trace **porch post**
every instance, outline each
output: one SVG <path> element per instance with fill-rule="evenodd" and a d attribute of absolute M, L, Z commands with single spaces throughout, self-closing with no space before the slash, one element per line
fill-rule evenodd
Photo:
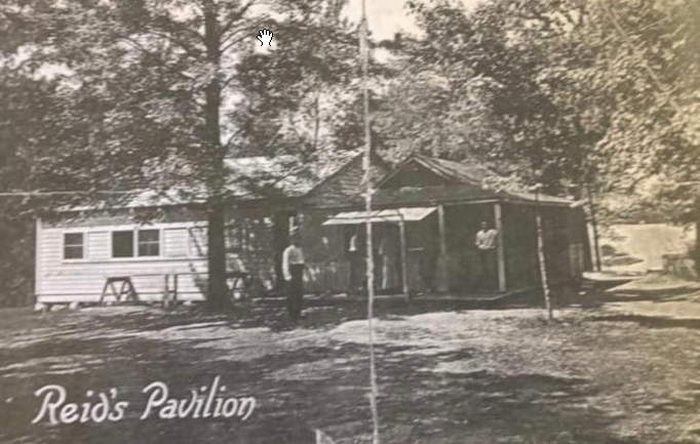
<path fill-rule="evenodd" d="M 38 216 L 36 219 L 34 249 L 35 266 L 34 293 L 33 304 L 39 304 L 39 298 L 42 294 L 42 286 L 43 282 L 42 273 L 43 272 L 42 267 L 43 245 L 42 238 L 43 230 L 42 219 Z M 697 234 L 700 236 L 700 229 Z M 88 240 L 85 237 L 84 242 Z"/>
<path fill-rule="evenodd" d="M 440 292 L 448 292 L 447 257 L 446 234 L 445 223 L 445 214 L 444 205 L 440 204 L 438 207 L 438 224 L 439 246 L 439 252 L 437 264 L 436 276 L 437 290 Z"/>
<path fill-rule="evenodd" d="M 400 241 L 401 247 L 400 251 L 401 255 L 402 279 L 402 290 L 404 295 L 408 296 L 407 264 L 406 243 L 405 224 L 402 218 L 399 222 L 400 236 Z"/>
<path fill-rule="evenodd" d="M 504 245 L 503 236 L 504 238 L 501 205 L 500 203 L 494 203 L 494 215 L 495 227 L 498 233 L 497 240 L 497 261 L 498 283 L 498 289 L 502 292 L 506 291 L 507 286 L 506 283 L 505 257 L 504 252 Z"/>

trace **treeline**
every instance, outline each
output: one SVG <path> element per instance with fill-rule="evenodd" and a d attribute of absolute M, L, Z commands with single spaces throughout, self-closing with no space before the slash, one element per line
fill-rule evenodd
<path fill-rule="evenodd" d="M 79 190 L 87 192 L 71 197 L 2 199 L 0 226 L 3 248 L 0 257 L 0 302 L 25 302 L 32 274 L 31 219 L 36 213 L 57 205 L 98 199 L 95 191 L 143 187 L 161 190 L 180 185 L 207 190 L 210 221 L 209 245 L 223 245 L 223 160 L 224 156 L 296 154 L 312 165 L 331 163 L 335 157 L 362 144 L 357 25 L 343 18 L 344 0 L 243 1 L 239 0 L 68 0 L 48 3 L 41 0 L 5 0 L 0 6 L 0 164 L 0 183 L 4 190 Z M 540 183 L 550 193 L 586 198 L 611 192 L 628 194 L 638 207 L 660 208 L 672 221 L 700 220 L 700 100 L 698 68 L 700 53 L 700 3 L 694 0 L 485 0 L 473 11 L 466 11 L 458 0 L 407 1 L 406 13 L 414 16 L 421 30 L 419 36 L 401 36 L 372 44 L 372 130 L 375 149 L 389 160 L 399 160 L 413 151 L 488 165 L 506 178 L 493 187 L 526 187 Z M 210 249 L 210 293 L 221 294 L 223 249 Z M 276 48 L 262 51 L 253 35 L 263 26 L 274 30 Z"/>

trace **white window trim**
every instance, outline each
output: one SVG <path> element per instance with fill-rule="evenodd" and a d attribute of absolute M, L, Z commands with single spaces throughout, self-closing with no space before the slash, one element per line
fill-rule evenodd
<path fill-rule="evenodd" d="M 61 261 L 65 263 L 76 263 L 89 262 L 88 237 L 89 231 L 84 229 L 67 229 L 61 231 L 61 248 L 60 253 L 61 257 Z M 82 258 L 65 258 L 65 246 L 66 248 L 65 240 L 66 234 L 81 234 L 83 243 L 83 253 Z"/>
<path fill-rule="evenodd" d="M 132 226 L 132 228 L 115 228 L 109 230 L 109 261 L 121 261 L 119 262 L 127 261 L 132 261 L 138 257 L 134 255 L 127 257 L 114 257 L 114 232 L 132 232 L 132 249 L 133 253 L 136 253 L 135 246 L 136 239 L 135 230 Z"/>
<path fill-rule="evenodd" d="M 134 238 L 135 247 L 134 251 L 135 255 L 134 258 L 141 258 L 139 259 L 148 258 L 165 258 L 166 256 L 164 253 L 164 230 L 161 228 L 151 227 L 146 228 L 136 228 Z M 146 255 L 142 256 L 138 254 L 138 250 L 139 238 L 138 240 L 139 231 L 148 231 L 150 230 L 157 230 L 158 234 L 158 255 Z"/>
<path fill-rule="evenodd" d="M 93 263 L 104 264 L 126 262 L 145 262 L 193 260 L 197 261 L 206 259 L 206 254 L 201 256 L 192 251 L 189 239 L 187 241 L 187 247 L 186 256 L 171 257 L 166 255 L 165 230 L 170 229 L 185 228 L 189 234 L 191 229 L 208 229 L 205 221 L 189 221 L 187 222 L 172 222 L 160 223 L 137 226 L 124 224 L 76 227 L 61 227 L 39 228 L 42 237 L 45 233 L 52 236 L 58 234 L 60 238 L 60 263 L 68 265 L 72 264 Z M 156 228 L 159 232 L 159 256 L 137 256 L 118 258 L 111 257 L 112 251 L 112 233 L 116 231 L 136 231 L 140 229 L 147 230 Z M 83 233 L 83 259 L 64 259 L 64 233 Z M 92 233 L 104 233 L 108 236 L 107 245 L 107 256 L 103 258 L 92 258 L 93 252 L 90 248 L 89 235 Z M 134 239 L 134 254 L 138 253 L 138 236 L 135 232 Z"/>
<path fill-rule="evenodd" d="M 120 262 L 166 259 L 163 249 L 163 227 L 153 227 L 147 226 L 145 227 L 134 227 L 130 228 L 114 227 L 109 230 L 109 255 L 110 253 L 109 261 Z M 158 235 L 159 255 L 154 255 L 142 256 L 138 255 L 138 232 L 142 230 L 158 230 Z M 113 233 L 118 232 L 127 232 L 129 231 L 133 232 L 132 241 L 133 256 L 125 257 L 113 257 L 114 248 Z"/>

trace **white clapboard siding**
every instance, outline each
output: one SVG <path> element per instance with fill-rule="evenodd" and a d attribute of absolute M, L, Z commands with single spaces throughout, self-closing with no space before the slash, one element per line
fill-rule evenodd
<path fill-rule="evenodd" d="M 202 290 L 205 285 L 207 267 L 206 260 L 206 229 L 194 222 L 153 224 L 142 229 L 160 229 L 160 257 L 112 258 L 111 231 L 128 230 L 138 227 L 122 225 L 91 227 L 57 227 L 43 228 L 39 220 L 37 224 L 37 258 L 36 289 L 37 301 L 42 303 L 91 302 L 99 301 L 106 278 L 129 275 L 141 300 L 162 300 L 165 284 L 165 275 L 171 275 L 169 285 L 173 287 L 173 274 L 178 274 L 178 300 L 203 300 Z M 63 233 L 79 233 L 83 233 L 84 259 L 64 260 Z"/>
<path fill-rule="evenodd" d="M 188 252 L 191 257 L 207 257 L 207 239 L 206 228 L 202 227 L 192 227 L 188 229 Z"/>
<path fill-rule="evenodd" d="M 163 230 L 163 255 L 170 258 L 179 258 L 188 256 L 189 233 L 187 228 L 180 227 L 176 228 L 168 228 Z"/>
<path fill-rule="evenodd" d="M 88 236 L 87 253 L 90 260 L 109 260 L 111 252 L 110 253 L 111 240 L 109 231 L 98 231 L 94 232 L 87 232 Z M 61 242 L 61 236 L 57 239 Z"/>

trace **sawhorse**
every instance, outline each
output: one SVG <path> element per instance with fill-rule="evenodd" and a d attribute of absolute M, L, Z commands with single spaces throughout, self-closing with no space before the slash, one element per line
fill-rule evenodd
<path fill-rule="evenodd" d="M 113 296 L 116 300 L 116 302 L 125 302 L 127 301 L 134 302 L 138 301 L 138 295 L 129 276 L 120 276 L 118 277 L 108 277 L 105 282 L 100 299 L 100 305 L 104 304 L 104 299 L 108 296 Z M 118 291 L 115 285 L 121 283 L 121 286 Z M 111 291 L 111 294 L 108 294 L 108 287 Z"/>

